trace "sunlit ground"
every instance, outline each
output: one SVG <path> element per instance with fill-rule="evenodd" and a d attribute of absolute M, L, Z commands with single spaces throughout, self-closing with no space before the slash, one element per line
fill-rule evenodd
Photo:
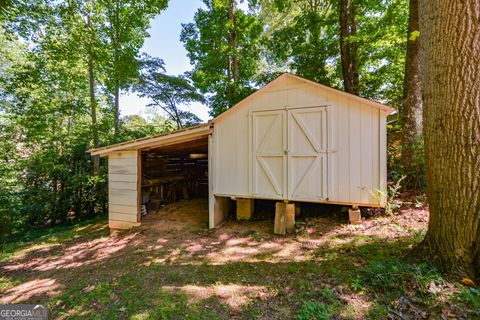
<path fill-rule="evenodd" d="M 453 278 L 448 280 L 432 267 L 410 259 L 408 255 L 416 242 L 420 241 L 428 219 L 426 208 L 404 208 L 398 216 L 372 218 L 361 225 L 347 225 L 345 218 L 325 215 L 306 219 L 300 217 L 295 234 L 284 237 L 272 235 L 273 221 L 228 222 L 217 230 L 209 231 L 197 217 L 204 217 L 207 204 L 199 200 L 174 204 L 148 217 L 142 227 L 110 237 L 106 223 L 95 223 L 63 233 L 5 249 L 0 264 L 0 303 L 49 303 L 51 318 L 158 319 L 184 318 L 291 319 L 327 319 L 331 317 L 338 319 L 405 319 L 440 318 L 442 314 L 455 318 L 474 318 L 480 309 L 480 292 L 461 287 Z"/>

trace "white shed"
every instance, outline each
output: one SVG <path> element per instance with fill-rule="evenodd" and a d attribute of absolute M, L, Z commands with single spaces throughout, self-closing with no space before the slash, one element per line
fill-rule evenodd
<path fill-rule="evenodd" d="M 125 228 L 140 224 L 140 208 L 142 200 L 142 154 L 155 152 L 164 156 L 182 156 L 208 154 L 208 164 L 203 164 L 208 172 L 209 226 L 214 228 L 224 219 L 230 199 L 249 201 L 248 199 L 267 199 L 285 202 L 310 202 L 339 204 L 353 206 L 383 206 L 386 187 L 386 116 L 394 110 L 379 103 L 324 86 L 291 74 L 285 73 L 208 123 L 191 128 L 91 150 L 92 155 L 109 156 L 109 178 L 110 228 Z"/>

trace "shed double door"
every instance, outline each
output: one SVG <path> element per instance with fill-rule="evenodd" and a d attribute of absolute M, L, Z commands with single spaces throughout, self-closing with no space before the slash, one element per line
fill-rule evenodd
<path fill-rule="evenodd" d="M 325 200 L 327 196 L 327 112 L 326 107 L 313 107 L 284 110 L 261 111 L 252 113 L 252 190 L 253 196 L 268 199 L 276 199 L 314 201 Z"/>

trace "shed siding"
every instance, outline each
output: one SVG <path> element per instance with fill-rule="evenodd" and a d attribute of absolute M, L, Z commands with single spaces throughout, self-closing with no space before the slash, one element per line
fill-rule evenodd
<path fill-rule="evenodd" d="M 385 152 L 386 144 L 382 135 L 386 133 L 385 125 L 386 113 L 361 102 L 290 77 L 282 77 L 240 104 L 236 110 L 225 115 L 214 123 L 214 149 L 215 182 L 213 186 L 213 194 L 243 197 L 252 197 L 252 174 L 251 161 L 252 153 L 251 118 L 253 112 L 289 108 L 310 107 L 328 105 L 328 201 L 377 205 L 381 200 L 373 194 L 378 190 L 386 190 L 386 163 Z"/>
<path fill-rule="evenodd" d="M 114 228 L 123 229 L 132 227 L 138 225 L 138 191 L 139 163 L 138 151 L 122 151 L 109 154 L 108 168 L 109 178 L 109 227 Z"/>

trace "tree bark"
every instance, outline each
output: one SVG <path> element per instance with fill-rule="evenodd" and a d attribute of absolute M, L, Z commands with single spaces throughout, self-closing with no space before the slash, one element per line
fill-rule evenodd
<path fill-rule="evenodd" d="M 419 249 L 437 261 L 445 270 L 459 275 L 480 278 L 480 81 L 480 41 L 480 3 L 475 0 L 458 1 L 444 0 L 421 0 L 419 5 L 421 38 L 423 50 L 421 62 L 423 66 L 424 130 L 426 164 L 427 194 L 430 207 L 430 218 L 427 234 Z"/>
<path fill-rule="evenodd" d="M 114 65 L 115 75 L 114 87 L 115 85 L 114 92 L 115 90 L 114 97 L 114 136 L 118 138 L 119 132 L 119 121 L 120 113 L 119 108 L 120 86 L 119 61 L 120 29 L 120 19 L 119 15 L 120 7 L 119 0 L 115 0 L 115 25 L 114 48 Z"/>
<path fill-rule="evenodd" d="M 238 57 L 237 31 L 236 12 L 236 0 L 231 0 L 230 7 L 230 18 L 232 25 L 232 29 L 230 35 L 231 46 L 232 56 L 232 72 L 233 80 L 235 83 L 239 80 Z"/>
<path fill-rule="evenodd" d="M 233 105 L 233 100 L 234 93 L 232 84 L 231 65 L 231 59 L 229 53 L 227 56 L 227 70 L 226 68 L 227 74 L 227 96 L 228 108 L 231 108 Z"/>
<path fill-rule="evenodd" d="M 88 45 L 88 65 L 89 87 L 90 103 L 91 125 L 93 144 L 95 148 L 99 147 L 99 137 L 97 125 L 97 104 L 95 94 L 94 60 L 93 51 L 94 34 L 92 22 L 91 17 L 91 4 L 90 0 L 87 4 L 87 33 L 89 38 Z M 98 176 L 100 169 L 100 161 L 99 156 L 93 156 L 93 174 Z"/>
<path fill-rule="evenodd" d="M 228 83 L 228 88 L 227 97 L 229 104 L 229 108 L 233 106 L 235 102 L 236 90 L 236 85 L 239 79 L 238 58 L 237 30 L 236 17 L 236 0 L 230 0 L 229 5 L 229 19 L 231 23 L 231 28 L 229 34 L 229 51 L 227 59 L 227 63 L 228 67 L 227 71 Z"/>
<path fill-rule="evenodd" d="M 356 35 L 356 12 L 355 7 L 352 3 L 352 0 L 339 0 L 339 6 L 338 10 L 339 14 L 339 39 L 341 63 L 344 86 L 345 91 L 352 94 L 358 95 L 358 86 L 359 80 L 358 71 L 358 67 L 357 44 L 351 38 Z"/>
<path fill-rule="evenodd" d="M 422 93 L 420 49 L 420 40 L 412 33 L 420 30 L 418 6 L 418 0 L 410 0 L 409 7 L 409 18 L 407 42 L 407 49 L 405 65 L 405 72 L 403 98 L 403 102 L 400 114 L 402 127 L 402 147 L 401 160 L 403 169 L 407 177 L 407 185 L 416 189 L 421 186 L 421 159 L 423 155 L 419 145 L 422 135 L 422 112 L 423 108 Z"/>
<path fill-rule="evenodd" d="M 119 136 L 119 120 L 120 116 L 119 105 L 120 89 L 119 80 L 115 80 L 115 84 L 114 103 L 115 103 L 114 108 L 114 136 L 117 137 Z"/>

